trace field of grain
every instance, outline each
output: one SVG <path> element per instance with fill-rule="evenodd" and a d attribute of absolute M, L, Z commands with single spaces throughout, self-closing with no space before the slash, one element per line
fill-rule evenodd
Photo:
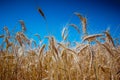
<path fill-rule="evenodd" d="M 40 39 L 40 35 L 39 34 L 35 34 L 35 36 L 39 38 L 39 42 L 43 44 L 40 44 L 36 43 L 36 41 L 32 39 L 32 40 L 27 37 L 25 33 L 26 29 L 24 21 L 22 20 L 19 21 L 21 25 L 21 29 L 19 32 L 13 33 L 9 32 L 9 31 L 8 27 L 4 27 L 3 29 L 6 33 L 0 35 L 0 39 L 3 41 L 0 45 L 0 80 L 120 80 L 120 46 L 119 39 L 113 39 L 109 32 L 109 30 L 104 31 L 99 34 L 93 34 L 91 35 L 87 33 L 87 25 L 86 27 L 87 22 L 85 17 L 84 17 L 79 13 L 74 12 L 74 15 L 78 16 L 82 24 L 82 30 L 81 32 L 78 26 L 74 24 L 69 24 L 65 27 L 64 27 L 62 31 L 61 36 L 63 39 L 61 42 L 57 42 L 57 38 L 56 40 L 54 36 L 48 36 L 44 38 L 48 39 L 49 44 L 47 45 L 41 42 L 44 39 Z M 68 35 L 69 36 L 68 32 L 68 28 L 73 26 L 78 33 L 75 34 L 83 33 L 82 40 L 83 41 L 78 42 L 74 42 L 75 46 L 71 46 L 71 44 L 67 39 Z M 42 16 L 45 18 L 44 14 L 42 12 Z"/>

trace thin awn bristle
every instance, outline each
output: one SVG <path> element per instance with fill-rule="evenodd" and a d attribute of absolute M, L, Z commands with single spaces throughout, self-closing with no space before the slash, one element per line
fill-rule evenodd
<path fill-rule="evenodd" d="M 73 27 L 78 31 L 76 32 L 80 33 L 80 30 L 77 25 L 73 24 L 69 24 L 69 26 Z"/>

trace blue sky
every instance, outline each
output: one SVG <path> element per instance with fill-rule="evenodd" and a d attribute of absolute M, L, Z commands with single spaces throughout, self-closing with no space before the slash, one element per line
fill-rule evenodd
<path fill-rule="evenodd" d="M 26 34 L 30 37 L 34 37 L 35 41 L 36 40 L 38 39 L 33 36 L 36 33 L 40 34 L 40 35 L 42 38 L 50 34 L 50 35 L 54 35 L 58 41 L 62 40 L 61 36 L 61 32 L 66 23 L 74 23 L 78 25 L 81 30 L 81 24 L 79 18 L 72 14 L 75 12 L 78 12 L 82 14 L 83 16 L 87 17 L 87 25 L 88 33 L 91 34 L 98 33 L 106 30 L 108 26 L 109 28 L 110 26 L 110 31 L 112 36 L 115 37 L 120 37 L 120 1 L 114 0 L 0 0 L 0 34 L 2 34 L 2 29 L 4 26 L 8 26 L 8 27 L 11 31 L 16 25 L 17 27 L 16 31 L 18 31 L 21 29 L 20 25 L 18 21 L 20 20 L 24 20 L 27 30 Z M 69 28 L 69 35 L 68 39 L 71 41 L 79 41 L 82 35 L 82 30 L 80 34 L 77 33 L 73 28 Z M 42 17 L 37 10 L 38 5 L 42 9 L 46 17 L 48 24 L 48 31 L 46 28 L 46 23 L 44 19 Z"/>

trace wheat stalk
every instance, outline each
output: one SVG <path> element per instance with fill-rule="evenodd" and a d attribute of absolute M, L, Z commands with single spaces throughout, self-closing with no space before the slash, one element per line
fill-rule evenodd
<path fill-rule="evenodd" d="M 8 49 L 8 48 L 12 46 L 12 43 L 9 42 L 8 37 L 5 38 L 6 46 L 7 51 Z"/>
<path fill-rule="evenodd" d="M 19 21 L 21 25 L 23 33 L 25 30 L 26 32 L 26 27 L 24 21 L 23 20 L 19 20 Z"/>
<path fill-rule="evenodd" d="M 70 49 L 65 47 L 65 46 L 60 43 L 56 43 L 59 45 L 66 50 L 67 50 L 74 53 L 74 54 L 78 54 L 76 52 Z"/>
<path fill-rule="evenodd" d="M 17 32 L 16 35 L 16 39 L 19 43 L 21 47 L 23 43 L 23 42 L 20 36 L 20 32 Z"/>
<path fill-rule="evenodd" d="M 66 27 L 64 27 L 62 31 L 61 37 L 62 35 L 63 40 L 66 40 L 68 36 L 68 32 L 67 34 L 68 28 Z"/>
<path fill-rule="evenodd" d="M 4 28 L 4 29 L 6 32 L 8 38 L 10 38 L 10 34 L 8 29 L 6 25 Z"/>
<path fill-rule="evenodd" d="M 113 53 L 111 51 L 105 44 L 101 44 L 100 42 L 96 40 L 96 41 L 99 45 L 104 47 L 110 54 L 110 55 L 114 57 Z"/>
<path fill-rule="evenodd" d="M 114 41 L 113 40 L 111 36 L 108 31 L 103 32 L 105 33 L 106 37 L 109 42 L 111 41 L 113 46 L 115 47 Z"/>
<path fill-rule="evenodd" d="M 78 53 L 78 55 L 88 47 L 90 45 L 86 45 L 82 47 Z"/>
<path fill-rule="evenodd" d="M 98 37 L 104 36 L 101 34 L 95 34 L 93 35 L 85 36 L 83 39 L 83 41 L 89 41 L 90 42 L 96 40 L 97 36 Z"/>
<path fill-rule="evenodd" d="M 61 35 L 63 39 L 65 34 L 66 28 L 66 27 L 64 27 L 62 31 L 62 34 Z"/>
<path fill-rule="evenodd" d="M 77 25 L 73 24 L 69 24 L 69 26 L 71 26 L 76 29 L 79 34 L 80 32 L 80 31 Z"/>
<path fill-rule="evenodd" d="M 44 44 L 41 48 L 39 52 L 39 56 L 40 58 L 42 54 L 44 49 L 45 49 L 46 45 Z"/>

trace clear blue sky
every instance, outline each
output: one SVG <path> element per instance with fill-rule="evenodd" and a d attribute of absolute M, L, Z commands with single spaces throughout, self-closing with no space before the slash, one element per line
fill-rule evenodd
<path fill-rule="evenodd" d="M 61 36 L 61 32 L 62 28 L 69 22 L 70 18 L 71 20 L 70 23 L 74 23 L 78 25 L 81 30 L 81 24 L 79 18 L 74 15 L 73 14 L 73 12 L 78 12 L 82 14 L 83 16 L 87 17 L 87 21 L 88 23 L 87 25 L 89 34 L 98 33 L 103 31 L 107 29 L 107 27 L 110 27 L 111 31 L 110 31 L 113 37 L 117 37 L 119 35 L 120 37 L 120 1 L 114 0 L 0 0 L 0 30 L 5 26 L 9 26 L 7 27 L 11 30 L 15 27 L 13 26 L 18 26 L 16 30 L 16 31 L 21 29 L 18 21 L 20 20 L 24 20 L 25 23 L 27 28 L 27 32 L 26 32 L 29 37 L 33 37 L 33 33 L 38 33 L 43 39 L 43 37 L 48 35 L 48 33 L 55 36 L 58 41 L 62 40 Z M 69 37 L 68 39 L 72 41 L 79 41 L 82 34 L 82 31 L 79 35 L 73 28 L 69 28 Z M 38 12 L 37 10 L 37 6 L 41 7 L 46 17 L 48 24 L 48 32 L 46 29 L 46 25 L 44 20 Z M 1 35 L 2 33 L 2 31 L 1 30 L 0 33 Z M 71 18 L 72 14 L 73 15 L 73 17 Z"/>

